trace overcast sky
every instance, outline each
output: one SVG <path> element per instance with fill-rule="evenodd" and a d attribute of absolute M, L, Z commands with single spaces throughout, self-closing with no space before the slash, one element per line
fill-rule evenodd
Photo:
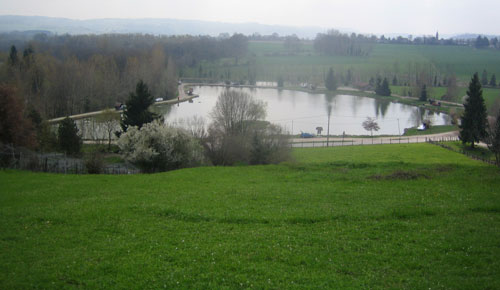
<path fill-rule="evenodd" d="M 273 24 L 297 26 L 317 26 L 329 28 L 351 29 L 358 32 L 380 34 L 389 33 L 433 34 L 438 30 L 441 35 L 459 33 L 500 34 L 500 0 L 372 0 L 220 0 L 54 0 L 0 0 L 0 15 L 32 15 L 81 19 L 104 18 L 165 18 L 203 20 L 226 22 L 255 22 L 265 24 Z"/>

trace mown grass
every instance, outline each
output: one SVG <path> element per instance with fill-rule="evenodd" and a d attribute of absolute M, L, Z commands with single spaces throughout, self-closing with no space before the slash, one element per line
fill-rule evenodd
<path fill-rule="evenodd" d="M 471 148 L 469 143 L 464 144 L 460 141 L 451 141 L 447 142 L 439 142 L 449 147 L 453 150 L 459 152 L 465 152 L 468 154 L 476 156 L 480 158 L 488 160 L 495 161 L 495 157 L 494 155 L 488 148 L 480 146 L 476 144 L 474 148 Z"/>
<path fill-rule="evenodd" d="M 295 161 L 280 165 L 261 166 L 193 168 L 152 175 L 115 176 L 61 175 L 0 170 L 0 289 L 22 288 L 176 288 L 343 288 L 499 288 L 500 249 L 497 244 L 500 239 L 500 174 L 497 168 L 467 158 L 462 155 L 429 144 L 338 147 L 294 150 Z"/>

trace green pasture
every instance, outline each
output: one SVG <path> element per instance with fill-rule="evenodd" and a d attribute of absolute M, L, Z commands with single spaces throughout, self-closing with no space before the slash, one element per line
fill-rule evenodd
<path fill-rule="evenodd" d="M 344 289 L 389 288 L 426 289 L 431 288 L 500 289 L 498 270 L 500 266 L 500 172 L 497 168 L 431 144 L 404 144 L 305 149 L 293 150 L 294 161 L 278 165 L 230 167 L 202 167 L 149 175 L 57 175 L 6 170 L 0 171 L 0 289 L 38 288 L 147 289 L 172 288 L 207 289 L 262 288 L 285 289 L 324 288 Z"/>
<path fill-rule="evenodd" d="M 466 85 L 475 71 L 481 73 L 485 68 L 491 76 L 494 72 L 499 78 L 500 74 L 500 51 L 487 49 L 479 50 L 472 47 L 454 46 L 376 44 L 370 55 L 363 57 L 337 56 L 325 56 L 314 53 L 312 42 L 304 42 L 301 51 L 292 53 L 286 50 L 281 42 L 250 42 L 247 57 L 240 59 L 224 59 L 213 62 L 206 62 L 202 64 L 202 77 L 221 79 L 247 80 L 249 72 L 256 73 L 257 80 L 266 81 L 276 81 L 279 76 L 290 82 L 313 82 L 322 83 L 325 75 L 329 68 L 333 67 L 335 71 L 345 74 L 350 69 L 356 77 L 363 81 L 367 82 L 370 77 L 374 77 L 378 74 L 392 78 L 395 74 L 403 78 L 412 73 L 417 69 L 426 71 L 441 78 L 452 72 L 457 76 L 460 85 Z M 198 66 L 184 71 L 184 76 L 198 77 L 200 72 Z"/>

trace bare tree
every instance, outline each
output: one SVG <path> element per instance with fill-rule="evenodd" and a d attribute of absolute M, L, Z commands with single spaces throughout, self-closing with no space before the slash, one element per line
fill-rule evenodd
<path fill-rule="evenodd" d="M 119 129 L 119 124 L 120 116 L 117 112 L 110 109 L 106 109 L 108 110 L 105 110 L 96 118 L 98 123 L 100 123 L 102 126 L 107 135 L 108 143 L 108 151 L 111 150 L 111 141 L 113 134 L 115 130 Z"/>
<path fill-rule="evenodd" d="M 241 134 L 245 133 L 249 124 L 253 121 L 261 120 L 265 118 L 266 113 L 265 109 L 266 105 L 263 101 L 254 100 L 249 94 L 243 92 L 231 90 L 227 90 L 220 94 L 213 110 L 211 113 L 215 126 L 226 134 L 230 135 Z"/>
<path fill-rule="evenodd" d="M 290 147 L 288 142 L 288 138 L 283 132 L 283 128 L 262 120 L 266 114 L 264 102 L 255 100 L 249 95 L 238 91 L 228 90 L 221 93 L 211 114 L 213 120 L 208 129 L 208 134 L 203 140 L 203 145 L 208 159 L 215 165 L 232 165 L 237 163 L 252 164 L 260 164 L 277 163 L 288 159 L 290 151 Z"/>
<path fill-rule="evenodd" d="M 366 130 L 371 132 L 372 142 L 373 145 L 373 131 L 378 131 L 380 128 L 378 124 L 375 120 L 375 118 L 367 117 L 367 118 L 362 124 L 363 128 Z"/>

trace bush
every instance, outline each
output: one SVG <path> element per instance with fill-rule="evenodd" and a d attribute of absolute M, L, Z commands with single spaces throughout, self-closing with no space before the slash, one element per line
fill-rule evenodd
<path fill-rule="evenodd" d="M 103 159 L 103 155 L 98 152 L 90 152 L 86 157 L 84 161 L 85 167 L 86 168 L 88 173 L 91 174 L 99 174 L 103 172 L 104 170 L 105 165 Z"/>
<path fill-rule="evenodd" d="M 146 173 L 159 172 L 194 166 L 201 164 L 203 160 L 202 148 L 197 140 L 184 130 L 167 126 L 156 120 L 151 123 L 145 124 L 140 130 L 136 127 L 131 127 L 122 135 L 118 141 L 118 145 L 126 160 L 139 167 L 141 171 Z"/>
<path fill-rule="evenodd" d="M 250 150 L 250 164 L 269 164 L 278 163 L 290 159 L 290 147 L 288 138 L 284 135 L 281 127 L 271 124 L 267 122 L 263 122 L 253 130 L 253 135 Z"/>

